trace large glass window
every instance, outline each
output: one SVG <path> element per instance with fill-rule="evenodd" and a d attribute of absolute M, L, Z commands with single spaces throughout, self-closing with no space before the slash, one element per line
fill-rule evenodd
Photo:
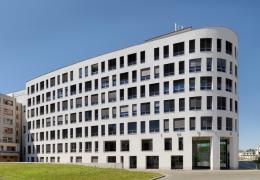
<path fill-rule="evenodd" d="M 196 58 L 198 59 L 190 59 L 189 64 L 189 72 L 200 72 L 201 70 L 201 58 Z"/>
<path fill-rule="evenodd" d="M 189 102 L 190 110 L 201 110 L 201 96 L 197 96 L 199 97 L 190 97 Z"/>
<path fill-rule="evenodd" d="M 212 47 L 212 39 L 210 38 L 201 38 L 200 41 L 200 51 L 202 52 L 207 51 L 211 51 Z"/>
<path fill-rule="evenodd" d="M 205 117 L 201 117 L 201 130 L 212 130 L 212 117 L 210 116 L 203 116 Z"/>
<path fill-rule="evenodd" d="M 185 119 L 183 118 L 175 118 L 173 121 L 174 131 L 184 131 L 185 129 Z"/>
<path fill-rule="evenodd" d="M 185 88 L 184 89 L 185 85 L 185 80 L 183 79 L 179 79 L 181 80 L 174 80 L 173 83 L 173 92 L 175 93 L 180 92 L 184 92 Z"/>
<path fill-rule="evenodd" d="M 177 43 L 173 44 L 173 56 L 183 55 L 184 53 L 184 42 L 179 42 L 181 43 Z"/>
<path fill-rule="evenodd" d="M 151 133 L 155 132 L 159 132 L 160 131 L 160 127 L 159 122 L 160 124 L 159 120 L 150 120 L 149 123 L 149 132 Z"/>

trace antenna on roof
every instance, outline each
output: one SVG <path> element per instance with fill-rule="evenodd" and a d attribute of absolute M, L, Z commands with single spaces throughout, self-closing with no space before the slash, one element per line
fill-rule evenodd
<path fill-rule="evenodd" d="M 174 31 L 178 31 L 184 29 L 184 26 L 180 26 L 176 23 L 174 23 Z"/>

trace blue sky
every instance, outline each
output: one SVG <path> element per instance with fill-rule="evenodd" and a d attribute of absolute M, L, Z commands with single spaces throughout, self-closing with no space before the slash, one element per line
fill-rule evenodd
<path fill-rule="evenodd" d="M 31 79 L 36 76 L 89 57 L 93 56 L 116 49 L 126 47 L 133 44 L 139 43 L 148 38 L 172 31 L 174 27 L 174 22 L 186 26 L 192 26 L 196 28 L 207 26 L 226 26 L 232 28 L 239 36 L 239 51 L 240 103 L 240 148 L 244 149 L 255 146 L 260 143 L 260 120 L 259 116 L 260 104 L 260 72 L 258 68 L 260 64 L 259 52 L 260 48 L 259 44 L 260 40 L 259 29 L 260 31 L 260 1 L 254 0 L 249 0 L 245 1 L 239 0 L 214 0 L 210 1 L 206 0 L 162 0 L 90 0 L 22 0 L 0 0 L 0 92 L 5 93 L 23 89 L 26 81 Z"/>

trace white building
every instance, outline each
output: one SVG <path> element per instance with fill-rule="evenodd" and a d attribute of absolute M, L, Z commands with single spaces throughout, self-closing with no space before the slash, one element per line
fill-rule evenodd
<path fill-rule="evenodd" d="M 26 82 L 27 94 L 27 118 L 26 157 L 27 161 L 93 163 L 103 164 L 110 163 L 121 163 L 124 168 L 153 169 L 190 169 L 207 168 L 214 169 L 238 167 L 238 96 L 237 92 L 238 82 L 237 74 L 238 69 L 237 50 L 238 40 L 236 34 L 229 29 L 220 27 L 211 27 L 193 30 L 188 28 L 153 38 L 148 40 L 143 43 L 95 57 L 45 74 Z"/>

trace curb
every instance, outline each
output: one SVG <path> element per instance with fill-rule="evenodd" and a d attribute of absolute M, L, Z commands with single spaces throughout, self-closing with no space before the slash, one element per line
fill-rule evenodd
<path fill-rule="evenodd" d="M 163 175 L 150 179 L 151 180 L 157 180 L 163 178 L 167 176 L 166 174 L 161 174 Z"/>

